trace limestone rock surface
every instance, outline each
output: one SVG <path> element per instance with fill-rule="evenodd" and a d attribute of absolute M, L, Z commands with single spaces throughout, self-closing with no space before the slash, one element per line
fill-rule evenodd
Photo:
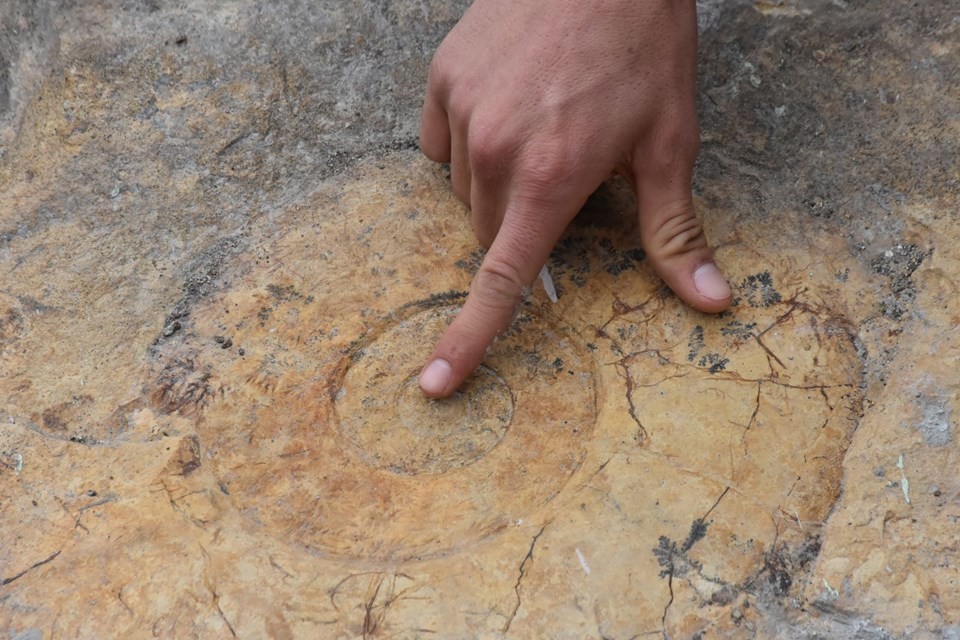
<path fill-rule="evenodd" d="M 107 637 L 294 638 L 960 638 L 960 474 L 958 450 L 960 215 L 960 24 L 950 0 L 908 6 L 897 2 L 710 2 L 701 6 L 701 153 L 695 187 L 698 209 L 737 297 L 730 312 L 709 317 L 683 306 L 661 284 L 639 250 L 632 194 L 616 180 L 599 189 L 547 263 L 559 299 L 535 287 L 474 378 L 449 402 L 426 402 L 416 389 L 415 372 L 461 303 L 482 256 L 444 170 L 419 156 L 415 140 L 429 55 L 466 5 L 419 0 L 384 3 L 121 0 L 79 3 L 12 0 L 0 8 L 0 629 L 11 638 Z"/>

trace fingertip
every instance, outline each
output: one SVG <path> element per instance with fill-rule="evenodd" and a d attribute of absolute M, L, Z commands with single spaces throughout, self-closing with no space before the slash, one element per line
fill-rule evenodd
<path fill-rule="evenodd" d="M 729 301 L 732 296 L 732 292 L 728 282 L 714 262 L 705 262 L 696 268 L 693 275 L 694 283 L 697 290 L 703 297 L 718 302 Z"/>
<path fill-rule="evenodd" d="M 451 385 L 453 373 L 451 365 L 445 360 L 441 358 L 437 358 L 432 360 L 424 367 L 419 376 L 418 382 L 425 395 L 432 398 L 441 398 L 450 395 L 457 386 Z"/>
<path fill-rule="evenodd" d="M 728 308 L 732 301 L 732 291 L 728 282 L 714 262 L 704 262 L 695 268 L 692 275 L 693 285 L 700 300 L 690 302 L 696 307 L 704 311 L 714 313 L 722 311 Z"/>

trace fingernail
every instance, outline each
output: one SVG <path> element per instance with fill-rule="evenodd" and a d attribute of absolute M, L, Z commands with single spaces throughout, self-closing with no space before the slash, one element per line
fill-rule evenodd
<path fill-rule="evenodd" d="M 700 294 L 713 300 L 724 300 L 731 296 L 731 290 L 725 278 L 715 264 L 711 263 L 705 263 L 696 269 L 694 276 L 694 283 L 697 290 Z"/>
<path fill-rule="evenodd" d="M 440 395 L 447 387 L 451 378 L 452 370 L 450 364 L 446 361 L 441 359 L 437 359 L 429 363 L 420 374 L 419 381 L 420 386 L 423 391 L 430 395 Z"/>

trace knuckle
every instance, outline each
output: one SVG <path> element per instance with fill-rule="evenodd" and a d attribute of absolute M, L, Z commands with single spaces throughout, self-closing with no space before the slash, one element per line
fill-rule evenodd
<path fill-rule="evenodd" d="M 654 231 L 653 236 L 648 243 L 649 247 L 647 253 L 655 260 L 660 260 L 701 250 L 708 246 L 702 223 L 695 215 L 688 203 L 675 205 L 675 210 L 671 211 L 665 215 Z"/>
<path fill-rule="evenodd" d="M 527 154 L 523 161 L 521 171 L 524 182 L 534 192 L 548 192 L 555 189 L 557 185 L 569 180 L 577 171 L 577 160 L 568 148 L 561 144 L 548 144 L 540 147 L 535 151 Z"/>
<path fill-rule="evenodd" d="M 475 106 L 479 88 L 474 76 L 461 74 L 451 63 L 447 62 L 448 58 L 441 47 L 435 55 L 431 63 L 428 75 L 428 89 L 444 107 L 452 119 L 462 122 L 467 122 Z"/>
<path fill-rule="evenodd" d="M 474 172 L 483 176 L 493 176 L 498 174 L 502 165 L 507 159 L 510 153 L 510 145 L 506 138 L 499 133 L 496 128 L 481 121 L 476 124 L 472 123 L 468 135 L 468 144 L 471 166 Z"/>
<path fill-rule="evenodd" d="M 428 85 L 439 87 L 445 84 L 448 68 L 447 59 L 442 46 L 435 52 L 428 69 Z"/>
<path fill-rule="evenodd" d="M 648 150 L 645 164 L 659 175 L 674 175 L 680 172 L 690 172 L 699 152 L 700 144 L 699 130 L 696 121 L 675 116 L 671 116 L 662 121 L 655 131 Z"/>
<path fill-rule="evenodd" d="M 484 305 L 500 310 L 512 309 L 520 299 L 523 289 L 526 285 L 521 277 L 519 270 L 513 265 L 505 261 L 487 259 L 481 266 L 475 277 L 473 288 L 477 295 Z"/>
<path fill-rule="evenodd" d="M 455 120 L 463 123 L 469 121 L 469 117 L 473 109 L 474 103 L 472 92 L 468 84 L 464 83 L 460 83 L 453 87 L 452 86 L 446 99 L 448 112 L 451 116 Z"/>

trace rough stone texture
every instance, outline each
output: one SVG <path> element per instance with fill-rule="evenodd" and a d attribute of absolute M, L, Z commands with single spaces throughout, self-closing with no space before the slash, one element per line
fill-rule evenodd
<path fill-rule="evenodd" d="M 960 480 L 957 449 L 958 334 L 960 87 L 960 19 L 948 0 L 909 5 L 896 2 L 712 2 L 701 13 L 701 153 L 696 186 L 700 211 L 738 296 L 733 310 L 714 318 L 692 312 L 664 290 L 637 249 L 630 194 L 613 182 L 593 198 L 550 259 L 559 302 L 536 289 L 471 386 L 450 403 L 427 403 L 410 390 L 410 378 L 462 298 L 480 256 L 442 168 L 429 165 L 414 148 L 419 105 L 428 57 L 465 5 L 411 0 L 392 3 L 48 2 L 11 1 L 0 6 L 0 540 L 0 626 L 9 637 L 720 638 L 960 638 Z"/>

